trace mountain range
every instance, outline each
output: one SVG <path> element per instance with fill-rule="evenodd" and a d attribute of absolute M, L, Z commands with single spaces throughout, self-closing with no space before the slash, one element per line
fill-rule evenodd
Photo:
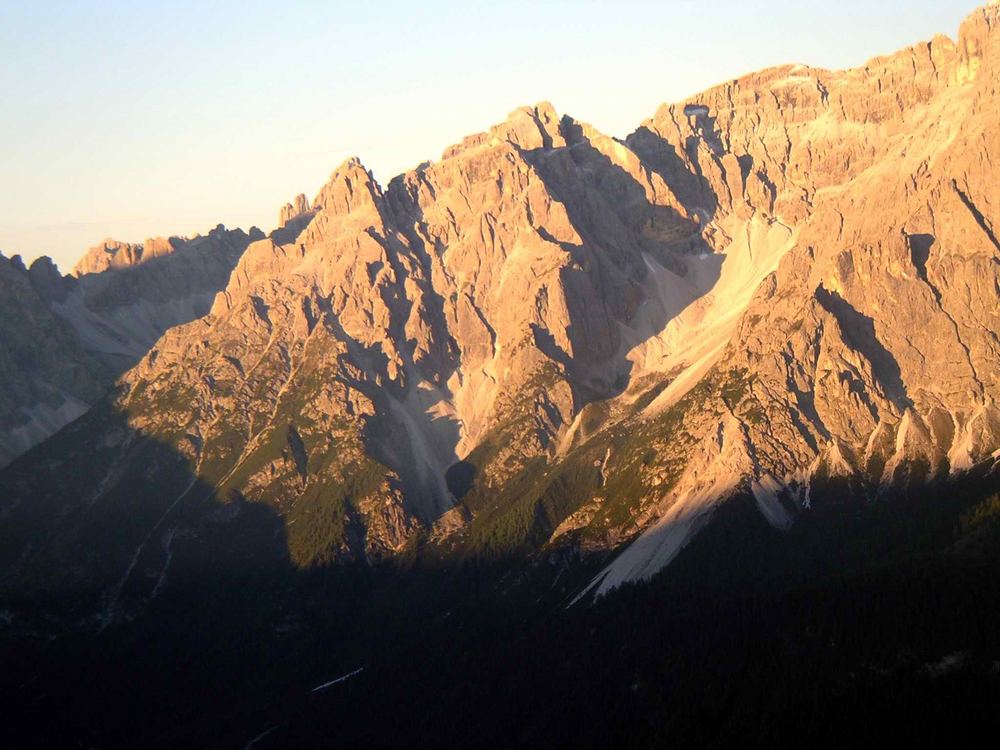
<path fill-rule="evenodd" d="M 620 140 L 541 103 L 528 107 L 382 186 L 356 157 L 339 165 L 312 201 L 303 194 L 282 208 L 275 231 L 213 229 L 206 236 L 98 244 L 64 277 L 44 257 L 26 268 L 16 256 L 0 265 L 0 603 L 11 672 L 29 674 L 28 663 L 87 665 L 146 641 L 168 655 L 191 637 L 195 653 L 227 653 L 223 637 L 197 635 L 208 619 L 254 623 L 256 655 L 290 632 L 302 644 L 350 643 L 329 658 L 352 682 L 409 616 L 445 634 L 447 613 L 487 606 L 519 624 L 537 617 L 617 618 L 631 598 L 663 596 L 737 576 L 727 597 L 772 574 L 812 587 L 831 574 L 930 557 L 994 568 L 1000 476 L 1000 161 L 1000 6 L 993 3 L 970 14 L 954 42 L 943 35 L 843 72 L 792 64 L 750 74 L 661 109 Z M 158 724 L 151 743 L 236 740 L 259 705 L 250 700 L 234 727 L 208 731 L 204 704 L 173 709 L 196 731 Z M 280 706 L 274 742 L 314 744 L 324 711 Z M 505 746 L 561 743 L 537 728 L 492 742 Z M 314 675 L 263 668 L 285 691 Z M 123 730 L 85 735 L 114 747 L 136 741 Z M 49 688 L 32 706 L 52 706 L 61 689 Z M 45 679 L 56 685 L 69 667 L 50 667 Z M 489 648 L 485 634 L 461 658 Z M 608 722 L 608 742 L 626 737 Z M 472 693 L 491 699 L 474 677 Z"/>

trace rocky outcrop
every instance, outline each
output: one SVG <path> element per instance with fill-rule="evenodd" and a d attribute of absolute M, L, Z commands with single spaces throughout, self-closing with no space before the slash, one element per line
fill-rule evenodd
<path fill-rule="evenodd" d="M 751 491 L 768 521 L 780 527 L 815 504 L 843 502 L 849 487 L 866 496 L 896 491 L 997 460 L 1000 437 L 996 420 L 1000 312 L 1000 247 L 995 240 L 997 172 L 991 157 L 1000 150 L 1000 135 L 995 116 L 1000 65 L 1000 9 L 993 5 L 976 12 L 963 24 L 957 44 L 943 37 L 867 63 L 864 68 L 836 73 L 799 67 L 777 69 L 729 83 L 694 99 L 708 111 L 684 116 L 682 107 L 664 107 L 628 141 L 678 185 L 686 205 L 707 215 L 725 234 L 733 216 L 751 212 L 794 229 L 795 241 L 757 289 L 714 368 L 740 384 L 718 402 L 719 427 L 737 417 L 746 438 L 710 461 L 714 467 L 744 464 L 738 489 Z M 646 572 L 629 562 L 634 552 L 604 574 L 599 591 L 658 569 L 653 563 Z M 662 533 L 663 520 L 635 544 L 648 549 L 645 560 L 665 553 L 649 540 Z M 668 409 L 682 391 L 668 389 L 647 411 Z M 682 480 L 669 496 L 682 506 L 692 489 Z M 703 513 L 731 493 L 698 499 Z"/>
<path fill-rule="evenodd" d="M 160 238 L 150 239 L 140 244 L 121 242 L 110 238 L 89 249 L 73 268 L 71 275 L 79 277 L 89 274 L 101 273 L 110 269 L 123 269 L 137 266 L 158 257 L 163 257 L 173 252 L 181 243 L 180 238 Z"/>
<path fill-rule="evenodd" d="M 326 405 L 299 431 L 310 454 L 323 451 L 323 437 L 339 429 L 365 435 L 366 451 L 402 479 L 408 511 L 430 524 L 456 502 L 445 477 L 449 466 L 496 441 L 497 452 L 483 469 L 484 481 L 504 482 L 536 457 L 555 456 L 558 439 L 586 403 L 621 393 L 629 379 L 628 347 L 649 332 L 632 329 L 656 267 L 685 274 L 696 253 L 707 250 L 692 218 L 664 182 L 625 147 L 543 104 L 514 112 L 507 121 L 448 150 L 443 161 L 397 177 L 384 190 L 356 158 L 338 168 L 312 204 L 316 213 L 295 244 L 277 245 L 272 239 L 250 245 L 206 319 L 168 335 L 126 379 L 135 388 L 186 389 L 207 378 L 214 384 L 183 416 L 205 445 L 200 461 L 243 461 L 257 434 L 296 418 L 296 404 L 320 401 Z M 211 421 L 220 410 L 248 416 L 239 431 L 250 438 L 236 456 L 214 456 L 213 446 L 227 441 L 234 424 Z M 663 309 L 648 309 L 640 316 L 648 329 L 662 323 Z M 261 403 L 257 379 L 286 385 L 269 391 Z M 156 409 L 130 402 L 130 410 L 153 415 Z M 317 370 L 327 374 L 305 384 L 300 378 Z M 270 421 L 255 423 L 253 413 L 271 413 Z M 330 380 L 344 386 L 329 393 Z"/>
<path fill-rule="evenodd" d="M 30 487 L 39 508 L 59 507 L 63 524 L 52 532 L 51 560 L 77 560 L 80 524 L 90 529 L 97 506 L 114 516 L 154 455 L 166 478 L 144 496 L 143 517 L 106 564 L 125 576 L 105 599 L 109 619 L 137 564 L 149 574 L 134 584 L 149 598 L 175 558 L 145 543 L 154 532 L 199 537 L 206 503 L 266 508 L 282 525 L 291 562 L 305 568 L 349 560 L 374 562 L 416 545 L 488 555 L 561 547 L 626 550 L 591 583 L 596 592 L 652 575 L 671 560 L 729 497 L 751 498 L 767 523 L 784 530 L 811 508 L 857 496 L 872 497 L 996 461 L 1000 438 L 997 405 L 1000 272 L 996 201 L 998 8 L 973 13 L 956 43 L 941 37 L 845 72 L 786 65 L 732 81 L 679 104 L 663 107 L 623 142 L 541 104 L 516 110 L 505 121 L 446 150 L 442 158 L 380 184 L 357 158 L 340 165 L 310 204 L 302 195 L 281 212 L 282 230 L 250 243 L 202 316 L 165 332 L 121 379 L 113 397 L 39 458 L 82 478 L 74 488 L 32 480 L 32 461 L 0 475 L 0 487 Z M 185 252 L 177 246 L 163 260 L 132 251 L 102 249 L 137 275 Z M 96 569 L 81 565 L 58 574 L 98 580 Z M 112 289 L 93 287 L 91 299 L 116 299 Z M 37 512 L 14 500 L 7 514 Z M 59 452 L 82 441 L 99 447 Z"/>
<path fill-rule="evenodd" d="M 120 372 L 133 365 L 168 328 L 199 318 L 206 313 L 216 292 L 225 285 L 234 266 L 249 243 L 265 235 L 254 227 L 249 234 L 240 229 L 228 230 L 220 225 L 205 235 L 192 238 L 152 238 L 139 245 L 107 242 L 88 252 L 73 271 L 76 281 L 72 293 L 55 303 L 54 310 L 73 326 L 87 347 L 98 353 Z"/>
<path fill-rule="evenodd" d="M 86 350 L 69 324 L 51 310 L 51 301 L 67 297 L 69 286 L 48 259 L 39 259 L 27 270 L 18 255 L 9 259 L 0 257 L 0 384 L 0 467 L 85 411 L 88 405 L 102 396 L 111 374 L 105 364 L 93 353 Z"/>
<path fill-rule="evenodd" d="M 4 260 L 3 287 L 5 304 L 3 345 L 4 365 L 0 377 L 4 393 L 0 414 L 0 467 L 86 411 L 107 389 L 117 376 L 136 363 L 168 328 L 205 315 L 216 292 L 226 284 L 229 274 L 248 243 L 263 236 L 259 230 L 227 230 L 220 225 L 204 236 L 192 238 L 154 238 L 137 245 L 108 240 L 88 251 L 68 276 L 63 277 L 49 258 L 41 257 L 26 271 L 18 258 Z"/>
<path fill-rule="evenodd" d="M 283 228 L 291 222 L 311 212 L 312 208 L 306 195 L 300 193 L 292 202 L 285 204 L 280 211 L 279 220 L 279 228 Z"/>

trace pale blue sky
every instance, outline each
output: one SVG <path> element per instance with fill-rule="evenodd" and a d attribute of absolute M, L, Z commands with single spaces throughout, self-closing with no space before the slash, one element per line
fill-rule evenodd
<path fill-rule="evenodd" d="M 853 66 L 942 32 L 954 38 L 960 20 L 976 6 L 975 0 L 799 0 L 795 2 L 716 0 L 527 1 L 483 3 L 437 0 L 403 2 L 103 1 L 0 0 L 0 248 L 30 258 L 49 253 L 66 271 L 86 248 L 108 235 L 135 242 L 154 234 L 194 234 L 216 225 L 273 228 L 279 207 L 300 191 L 313 196 L 335 165 L 357 154 L 384 185 L 393 175 L 440 154 L 446 146 L 501 119 L 516 106 L 544 100 L 612 135 L 625 136 L 663 102 L 679 100 L 718 82 L 769 65 L 795 61 L 830 68 Z"/>

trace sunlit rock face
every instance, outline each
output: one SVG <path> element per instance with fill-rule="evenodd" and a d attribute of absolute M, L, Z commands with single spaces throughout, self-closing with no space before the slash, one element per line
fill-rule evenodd
<path fill-rule="evenodd" d="M 128 486 L 157 466 L 172 477 L 147 491 L 134 537 L 113 561 L 78 565 L 59 574 L 91 581 L 119 568 L 126 578 L 104 598 L 104 616 L 113 618 L 136 564 L 156 582 L 178 556 L 146 541 L 152 531 L 208 538 L 206 515 L 266 508 L 280 526 L 289 559 L 299 567 L 385 559 L 417 544 L 497 555 L 557 548 L 591 550 L 630 545 L 592 584 L 599 591 L 656 573 L 704 526 L 719 503 L 740 493 L 752 498 L 768 524 L 786 529 L 811 508 L 857 494 L 872 497 L 996 460 L 1000 446 L 1000 339 L 1000 199 L 997 195 L 999 9 L 990 5 L 969 17 L 956 44 L 943 36 L 845 72 L 786 65 L 741 78 L 660 110 L 625 140 L 610 138 L 543 103 L 514 111 L 505 121 L 446 150 L 442 158 L 380 184 L 357 158 L 341 164 L 312 201 L 301 195 L 280 211 L 281 228 L 268 237 L 211 237 L 233 265 L 187 323 L 143 339 L 141 357 L 101 406 L 0 477 L 10 516 L 27 528 L 37 507 L 63 509 L 46 551 L 27 554 L 20 569 L 77 558 L 78 524 L 90 525 L 94 506 L 123 513 Z M 93 341 L 72 304 L 119 299 L 113 283 L 87 288 L 85 271 L 152 270 L 185 251 L 169 242 L 161 247 L 101 246 L 81 262 L 78 286 L 51 308 Z M 79 478 L 71 484 L 36 478 L 41 460 Z"/>
<path fill-rule="evenodd" d="M 746 216 L 787 227 L 792 238 L 767 276 L 755 286 L 714 367 L 740 383 L 721 395 L 718 420 L 708 420 L 706 462 L 690 461 L 665 503 L 683 519 L 707 512 L 733 492 L 699 493 L 705 477 L 736 470 L 768 521 L 780 528 L 817 503 L 836 502 L 851 488 L 870 496 L 995 461 L 1000 443 L 1000 415 L 995 404 L 1000 374 L 1000 250 L 994 228 L 999 220 L 995 155 L 1000 149 L 996 112 L 1000 58 L 1000 9 L 993 5 L 976 12 L 963 24 L 957 44 L 942 36 L 850 71 L 830 72 L 794 65 L 741 78 L 690 100 L 699 107 L 664 107 L 627 140 L 635 151 L 669 177 L 688 210 L 702 212 L 735 248 Z M 636 560 L 626 559 L 595 584 L 604 590 L 624 579 L 649 576 L 691 537 L 675 533 Z M 668 408 L 679 396 L 668 389 L 648 410 Z M 679 526 L 660 520 L 647 537 Z M 739 439 L 728 439 L 734 418 L 740 422 Z"/>

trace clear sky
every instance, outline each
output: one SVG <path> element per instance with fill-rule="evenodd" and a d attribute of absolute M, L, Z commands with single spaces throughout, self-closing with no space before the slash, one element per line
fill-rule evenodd
<path fill-rule="evenodd" d="M 425 160 L 438 158 L 445 147 L 504 118 L 515 107 L 544 100 L 611 135 L 626 136 L 662 102 L 679 100 L 719 82 L 773 64 L 796 62 L 831 68 L 849 67 L 943 32 L 954 38 L 960 20 L 976 6 L 975 0 L 633 0 L 602 2 L 546 0 L 480 3 L 469 0 L 360 0 L 353 2 L 118 0 L 0 0 L 0 250 L 30 259 L 48 253 L 67 271 L 84 250 L 106 236 L 132 241 L 159 234 L 195 234 L 216 225 L 273 228 L 280 206 L 302 191 L 312 198 L 336 164 L 357 154 L 381 182 Z"/>

